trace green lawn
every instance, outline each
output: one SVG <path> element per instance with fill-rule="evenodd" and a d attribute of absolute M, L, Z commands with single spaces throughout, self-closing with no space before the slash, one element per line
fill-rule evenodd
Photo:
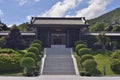
<path fill-rule="evenodd" d="M 104 66 L 106 70 L 106 76 L 114 76 L 119 74 L 115 74 L 111 69 L 110 67 L 111 57 L 110 59 L 111 52 L 109 51 L 99 51 L 95 52 L 95 50 L 92 55 L 93 55 L 94 58 L 97 63 L 97 69 L 94 75 L 97 76 L 104 76 Z M 81 57 L 77 56 L 76 52 L 75 55 L 77 62 L 79 70 L 79 73 L 82 69 L 81 68 L 80 62 L 80 58 Z"/>
<path fill-rule="evenodd" d="M 94 58 L 97 63 L 97 69 L 102 73 L 100 74 L 104 75 L 104 66 L 106 70 L 106 75 L 112 76 L 113 75 L 117 75 L 111 70 L 110 65 L 110 61 L 111 61 L 110 57 L 106 54 L 98 54 L 100 53 L 97 54 L 93 56 Z"/>

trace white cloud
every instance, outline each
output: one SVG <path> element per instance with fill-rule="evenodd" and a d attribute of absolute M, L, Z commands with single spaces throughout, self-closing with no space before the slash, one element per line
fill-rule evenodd
<path fill-rule="evenodd" d="M 27 0 L 17 0 L 19 1 L 19 5 L 22 6 L 27 3 Z"/>
<path fill-rule="evenodd" d="M 97 17 L 103 13 L 104 13 L 104 12 L 106 9 L 107 5 L 111 3 L 113 1 L 111 0 L 89 0 L 88 5 L 88 7 L 87 8 L 83 8 L 82 10 L 77 11 L 77 12 L 76 16 L 79 17 L 87 17 L 85 18 L 89 19 Z"/>
<path fill-rule="evenodd" d="M 67 11 L 75 8 L 80 1 L 83 1 L 81 0 L 62 0 L 64 1 L 60 1 L 56 3 L 56 4 L 52 6 L 53 7 L 41 15 L 39 16 L 48 17 L 63 17 Z"/>
<path fill-rule="evenodd" d="M 18 3 L 19 1 L 19 5 L 22 6 L 28 3 L 29 2 L 34 1 L 35 2 L 39 2 L 41 0 L 17 0 Z"/>
<path fill-rule="evenodd" d="M 35 0 L 35 2 L 39 2 L 41 0 Z"/>
<path fill-rule="evenodd" d="M 4 14 L 2 10 L 0 8 L 0 16 L 1 18 Z"/>
<path fill-rule="evenodd" d="M 11 24 L 6 27 L 11 27 L 15 24 Z"/>
<path fill-rule="evenodd" d="M 30 18 L 35 16 L 33 15 L 29 15 L 26 17 L 27 21 L 30 21 L 32 19 Z"/>

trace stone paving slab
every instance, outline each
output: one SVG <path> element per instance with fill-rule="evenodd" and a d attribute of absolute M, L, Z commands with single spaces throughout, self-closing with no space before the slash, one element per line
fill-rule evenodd
<path fill-rule="evenodd" d="M 120 77 L 83 77 L 75 75 L 41 75 L 43 76 L 33 77 L 4 77 L 6 76 L 2 77 L 1 75 L 0 80 L 120 80 Z"/>

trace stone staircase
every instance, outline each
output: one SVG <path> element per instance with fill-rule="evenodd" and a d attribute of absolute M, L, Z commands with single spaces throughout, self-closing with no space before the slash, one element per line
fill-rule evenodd
<path fill-rule="evenodd" d="M 52 45 L 51 48 L 47 48 L 45 62 L 44 61 L 44 66 L 42 75 L 75 75 L 75 70 L 72 58 L 71 55 L 71 51 L 70 53 L 71 49 L 70 48 L 66 48 L 64 45 Z"/>

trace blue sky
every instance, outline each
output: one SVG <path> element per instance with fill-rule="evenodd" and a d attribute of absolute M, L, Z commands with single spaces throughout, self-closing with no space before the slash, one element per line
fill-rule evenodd
<path fill-rule="evenodd" d="M 94 18 L 99 16 L 116 8 L 120 7 L 120 0 L 0 0 L 0 17 L 1 21 L 5 23 L 9 26 L 14 24 L 18 24 L 17 25 L 24 22 L 28 22 L 30 20 L 31 16 L 48 17 L 86 17 L 86 19 L 89 19 Z"/>

